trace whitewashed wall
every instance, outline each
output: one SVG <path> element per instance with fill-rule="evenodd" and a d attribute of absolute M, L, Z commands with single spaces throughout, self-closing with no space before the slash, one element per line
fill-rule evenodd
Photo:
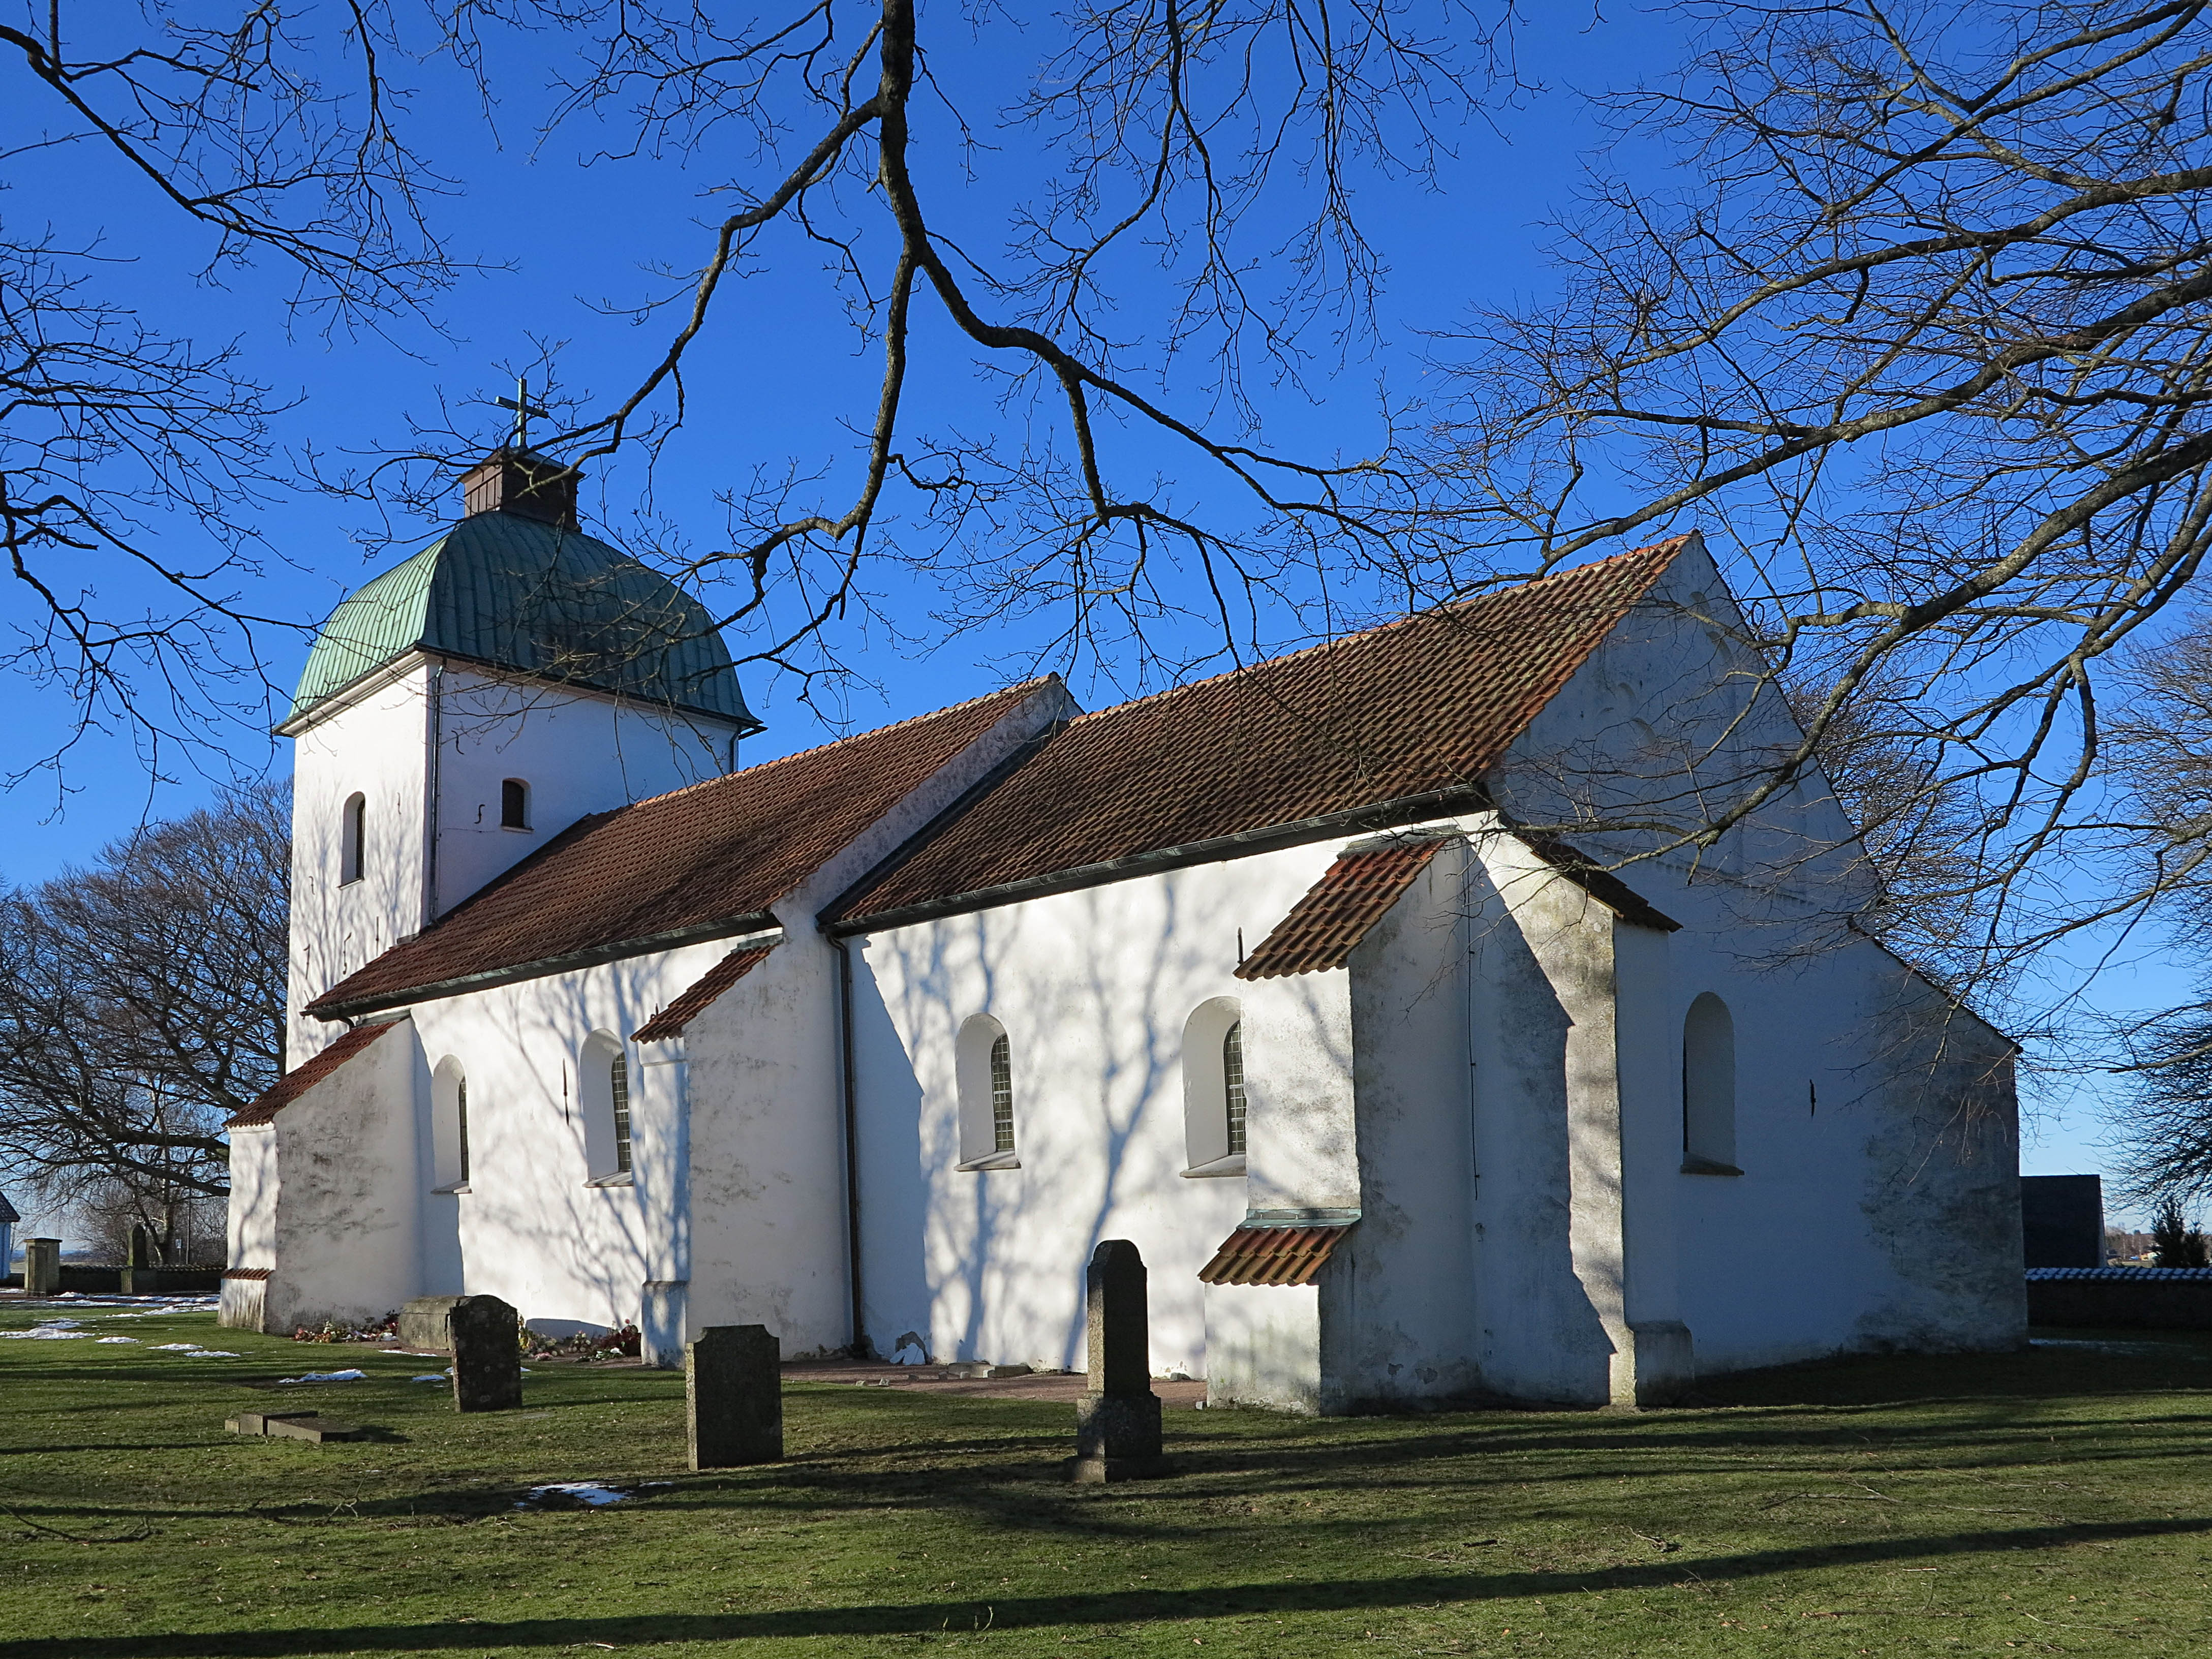
<path fill-rule="evenodd" d="M 331 1318 L 355 1322 L 381 1316 L 412 1296 L 419 1277 L 419 1194 L 410 1101 L 416 1059 L 411 1033 L 402 1024 L 288 1103 L 271 1124 L 234 1133 L 230 1242 L 232 1266 L 272 1268 L 261 1309 L 267 1329 L 283 1332 Z"/>
<path fill-rule="evenodd" d="M 1334 857 L 1334 845 L 1318 845 L 1154 875 L 899 929 L 854 941 L 864 1285 L 868 1334 L 886 1354 L 911 1333 L 934 1358 L 1083 1367 L 1083 1269 L 1098 1241 L 1130 1238 L 1147 1262 L 1153 1370 L 1205 1375 L 1206 1303 L 1197 1271 L 1252 1206 L 1356 1204 L 1358 1179 L 1350 1085 L 1351 1006 L 1343 974 L 1244 983 L 1235 979 L 1239 936 L 1252 949 Z M 1250 1176 L 1188 1180 L 1182 1071 L 1183 1026 L 1200 1004 L 1228 996 L 1243 1006 Z M 998 1018 L 1010 1039 L 1019 1168 L 963 1173 L 954 1044 L 963 1022 L 980 1012 Z"/>

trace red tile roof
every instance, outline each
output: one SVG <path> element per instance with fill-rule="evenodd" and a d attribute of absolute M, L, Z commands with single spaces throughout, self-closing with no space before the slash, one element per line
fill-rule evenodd
<path fill-rule="evenodd" d="M 631 1040 L 640 1042 L 658 1042 L 680 1035 L 690 1021 L 757 966 L 766 960 L 775 946 L 770 945 L 742 948 L 729 953 L 635 1033 Z"/>
<path fill-rule="evenodd" d="M 398 1026 L 400 1022 L 388 1021 L 350 1029 L 301 1065 L 288 1072 L 254 1101 L 228 1119 L 227 1128 L 270 1124 L 282 1109 Z"/>
<path fill-rule="evenodd" d="M 1346 966 L 1358 940 L 1388 912 L 1445 842 L 1441 837 L 1429 836 L 1342 853 L 1234 972 L 1236 977 L 1248 981 Z"/>
<path fill-rule="evenodd" d="M 838 901 L 832 913 L 851 932 L 862 918 L 883 927 L 951 907 L 953 902 L 1052 877 L 1111 879 L 1118 861 L 1393 805 L 1367 827 L 1409 823 L 1480 796 L 1482 777 L 1661 574 L 1688 538 L 1680 538 L 1449 606 L 1140 701 L 1084 715 L 910 857 Z"/>
<path fill-rule="evenodd" d="M 1240 1285 L 1302 1285 L 1310 1283 L 1353 1224 L 1303 1226 L 1241 1225 L 1231 1234 L 1197 1276 L 1206 1284 Z"/>
<path fill-rule="evenodd" d="M 1032 681 L 964 703 L 580 821 L 415 938 L 383 954 L 307 1005 L 309 1012 L 328 1018 L 464 991 L 480 984 L 740 931 L 731 925 L 760 917 L 912 791 L 1028 700 L 1057 686 L 1048 679 Z"/>

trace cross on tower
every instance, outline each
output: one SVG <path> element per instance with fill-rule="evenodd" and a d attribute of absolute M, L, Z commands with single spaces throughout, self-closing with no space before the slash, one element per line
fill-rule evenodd
<path fill-rule="evenodd" d="M 546 420 L 550 418 L 549 411 L 532 404 L 528 396 L 526 379 L 517 377 L 515 398 L 510 398 L 502 397 L 495 400 L 498 406 L 514 410 L 516 415 L 512 443 L 516 449 L 527 449 L 527 421 L 533 416 Z"/>

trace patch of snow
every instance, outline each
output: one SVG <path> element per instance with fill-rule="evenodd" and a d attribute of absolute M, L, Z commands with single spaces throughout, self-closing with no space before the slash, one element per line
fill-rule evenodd
<path fill-rule="evenodd" d="M 237 1353 L 228 1351 L 211 1350 L 194 1347 L 189 1350 L 183 1357 L 191 1358 L 236 1358 L 240 1356 Z"/>
<path fill-rule="evenodd" d="M 416 1382 L 443 1382 L 449 1380 L 450 1373 L 420 1374 L 409 1379 Z"/>
<path fill-rule="evenodd" d="M 891 1357 L 891 1363 L 902 1365 L 921 1365 L 927 1363 L 927 1352 L 918 1345 L 909 1344 L 898 1349 Z"/>
<path fill-rule="evenodd" d="M 40 1328 L 66 1329 L 79 1328 L 83 1322 L 70 1318 L 56 1317 L 39 1321 L 35 1323 Z"/>
<path fill-rule="evenodd" d="M 28 1329 L 0 1332 L 0 1337 L 10 1340 L 65 1340 L 83 1338 L 91 1335 L 88 1332 L 40 1327 L 35 1327 Z"/>
<path fill-rule="evenodd" d="M 366 1379 L 367 1372 L 358 1369 L 347 1369 L 334 1371 L 307 1373 L 296 1377 L 280 1378 L 282 1383 L 316 1383 L 349 1382 Z"/>
<path fill-rule="evenodd" d="M 526 1508 L 544 1504 L 548 1498 L 563 1498 L 596 1507 L 620 1502 L 649 1490 L 671 1486 L 667 1481 L 646 1482 L 629 1488 L 616 1487 L 595 1482 L 583 1481 L 545 1485 L 530 1488 L 514 1507 Z"/>
<path fill-rule="evenodd" d="M 126 1345 L 137 1345 L 139 1340 L 119 1335 L 101 1337 L 97 1339 L 98 1343 L 103 1345 L 120 1344 Z"/>
<path fill-rule="evenodd" d="M 190 1352 L 196 1351 L 199 1345 L 187 1342 L 179 1342 L 156 1346 L 156 1352 Z"/>

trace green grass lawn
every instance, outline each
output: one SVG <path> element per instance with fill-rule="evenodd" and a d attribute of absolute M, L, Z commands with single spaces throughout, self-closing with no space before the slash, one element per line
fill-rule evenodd
<path fill-rule="evenodd" d="M 1006 1653 L 1595 1654 L 2212 1653 L 2212 1340 L 2062 1345 L 1990 1360 L 1865 1360 L 1708 1384 L 1709 1405 L 1638 1414 L 1502 1412 L 1319 1422 L 1235 1412 L 1170 1413 L 1176 1477 L 1109 1488 L 1070 1488 L 1054 1477 L 1072 1437 L 1067 1408 L 828 1386 L 794 1386 L 787 1395 L 787 1462 L 702 1475 L 684 1470 L 681 1377 L 660 1372 L 539 1367 L 521 1413 L 457 1417 L 445 1389 L 406 1382 L 423 1361 L 216 1330 L 210 1315 L 109 1320 L 89 1310 L 87 1324 L 140 1342 L 0 1341 L 0 1654 L 6 1659 L 150 1659 L 150 1656 L 573 1652 L 909 1654 L 956 1648 Z M 234 1411 L 318 1408 L 384 1431 L 379 1441 L 324 1446 L 233 1437 L 222 1425 Z M 573 1480 L 667 1483 L 604 1510 L 518 1510 L 526 1486 Z M 368 1382 L 261 1391 L 246 1382 L 350 1364 L 369 1370 Z M 155 1346 L 192 1339 L 238 1356 L 191 1360 Z"/>

